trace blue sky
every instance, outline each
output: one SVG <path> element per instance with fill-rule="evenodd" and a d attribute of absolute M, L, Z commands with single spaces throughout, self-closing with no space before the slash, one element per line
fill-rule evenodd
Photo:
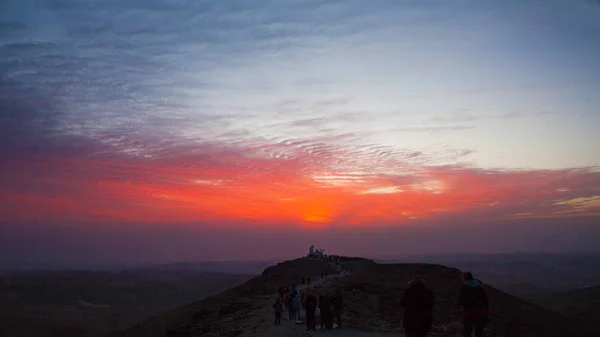
<path fill-rule="evenodd" d="M 3 4 L 2 75 L 36 89 L 39 96 L 57 100 L 59 131 L 99 138 L 137 123 L 175 137 L 223 139 L 230 132 L 247 132 L 252 137 L 294 137 L 303 139 L 353 133 L 360 142 L 371 142 L 435 153 L 442 145 L 474 151 L 467 159 L 483 167 L 556 168 L 599 165 L 600 155 L 591 144 L 600 143 L 596 129 L 600 121 L 598 89 L 600 69 L 600 4 L 590 1 L 491 1 L 475 5 L 466 1 L 435 2 L 351 1 L 262 1 L 253 2 L 177 1 L 123 1 L 59 2 L 8 1 Z M 295 122 L 315 119 L 311 125 Z"/>

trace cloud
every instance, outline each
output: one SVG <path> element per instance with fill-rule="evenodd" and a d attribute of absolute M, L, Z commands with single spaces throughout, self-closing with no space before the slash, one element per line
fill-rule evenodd
<path fill-rule="evenodd" d="M 481 115 L 465 113 L 437 120 L 438 124 L 400 124 L 379 118 L 388 107 L 363 100 L 353 88 L 331 84 L 346 81 L 345 68 L 334 67 L 343 62 L 331 49 L 332 43 L 348 43 L 343 51 L 353 52 L 356 40 L 369 35 L 359 30 L 382 31 L 397 19 L 392 15 L 381 20 L 367 14 L 381 13 L 382 8 L 368 8 L 358 2 L 339 8 L 341 2 L 295 4 L 263 0 L 261 4 L 206 2 L 117 1 L 75 3 L 55 2 L 35 7 L 15 2 L 0 4 L 0 23 L 9 29 L 0 41 L 0 166 L 2 172 L 1 221 L 113 221 L 147 223 L 209 221 L 222 222 L 246 221 L 251 225 L 293 222 L 300 224 L 401 224 L 410 220 L 462 214 L 494 214 L 503 219 L 525 212 L 559 216 L 567 209 L 583 214 L 595 213 L 595 208 L 563 204 L 560 200 L 595 197 L 599 174 L 591 169 L 551 171 L 497 171 L 460 164 L 476 150 L 459 146 L 421 148 L 374 139 L 380 135 L 441 133 L 471 130 Z M 449 93 L 464 96 L 513 88 L 486 88 Z M 378 97 L 377 89 L 357 83 L 357 92 Z M 522 88 L 528 90 L 555 90 L 563 87 L 550 85 Z M 304 68 L 294 69 L 300 63 L 312 72 L 303 77 Z M 333 68 L 327 77 L 316 76 Z"/>
<path fill-rule="evenodd" d="M 502 171 L 478 169 L 459 165 L 435 166 L 414 160 L 420 153 L 376 146 L 355 149 L 324 143 L 288 140 L 284 142 L 253 144 L 167 143 L 150 138 L 132 139 L 148 156 L 143 156 L 123 150 L 123 144 L 100 146 L 90 142 L 81 149 L 81 144 L 65 144 L 55 139 L 54 148 L 4 161 L 3 191 L 2 200 L 4 220 L 29 221 L 36 219 L 53 219 L 57 221 L 126 221 L 130 222 L 201 221 L 230 221 L 249 220 L 258 221 L 264 225 L 288 221 L 300 224 L 398 224 L 418 218 L 436 218 L 444 214 L 462 214 L 493 213 L 498 218 L 508 218 L 526 211 L 544 216 L 551 215 L 560 216 L 565 209 L 573 210 L 570 214 L 591 214 L 597 211 L 594 203 L 582 208 L 580 203 L 566 204 L 560 200 L 596 197 L 600 174 L 588 169 L 577 169 L 557 171 Z"/>
<path fill-rule="evenodd" d="M 392 129 L 393 131 L 404 132 L 435 132 L 454 131 L 458 131 L 474 129 L 476 127 L 473 125 L 461 125 L 457 126 L 423 126 L 401 127 Z"/>
<path fill-rule="evenodd" d="M 327 119 L 325 118 L 309 118 L 311 119 L 306 119 L 294 121 L 292 124 L 294 126 L 310 126 L 319 125 L 327 121 Z"/>

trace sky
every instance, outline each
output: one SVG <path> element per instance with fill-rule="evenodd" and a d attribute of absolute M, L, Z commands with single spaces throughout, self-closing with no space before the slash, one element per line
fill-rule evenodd
<path fill-rule="evenodd" d="M 0 2 L 0 242 L 0 264 L 29 265 L 58 263 L 159 262 L 192 259 L 255 259 L 299 256 L 313 243 L 347 255 L 397 254 L 430 252 L 599 251 L 600 230 L 600 2 L 589 0 L 421 1 L 163 0 L 6 0 Z"/>

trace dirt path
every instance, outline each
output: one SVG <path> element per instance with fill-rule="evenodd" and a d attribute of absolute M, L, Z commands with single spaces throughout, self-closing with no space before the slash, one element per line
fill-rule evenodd
<path fill-rule="evenodd" d="M 406 337 L 403 333 L 370 332 L 350 329 L 336 329 L 328 331 L 311 331 L 309 334 L 305 333 L 305 324 L 293 324 L 288 321 L 279 326 L 274 326 L 266 330 L 260 332 L 260 337 L 296 337 L 303 336 L 301 337 L 316 336 L 347 337 Z"/>
<path fill-rule="evenodd" d="M 309 333 L 305 333 L 306 325 L 295 323 L 287 319 L 287 312 L 283 312 L 282 325 L 278 326 L 272 326 L 265 331 L 261 331 L 260 335 L 267 337 L 285 337 L 308 336 L 320 336 L 320 335 L 336 337 L 404 337 L 404 333 L 397 333 L 371 332 L 348 329 L 335 329 L 328 331 L 317 330 Z M 305 290 L 308 287 L 314 287 L 334 278 L 343 277 L 349 275 L 349 272 L 341 272 L 340 267 L 332 263 L 329 263 L 333 268 L 340 271 L 340 274 L 334 274 L 312 282 L 310 285 L 301 285 L 296 287 L 297 291 Z M 304 309 L 301 309 L 301 316 L 305 317 L 305 313 Z"/>
<path fill-rule="evenodd" d="M 288 316 L 287 311 L 282 314 L 282 324 L 279 326 L 272 326 L 272 309 L 269 305 L 261 310 L 260 316 L 269 326 L 263 329 L 245 334 L 242 336 L 265 337 L 301 337 L 320 336 L 343 337 L 405 337 L 403 333 L 370 332 L 366 331 L 347 329 L 335 329 L 328 331 L 324 331 L 318 330 L 307 333 L 305 323 L 298 323 L 288 320 Z M 342 272 L 339 274 L 328 275 L 328 277 L 311 282 L 310 287 L 314 287 L 327 282 L 328 280 L 349 275 L 349 272 Z M 300 292 L 304 290 L 310 285 L 298 285 L 295 289 Z M 330 264 L 334 269 L 342 271 L 339 265 Z M 305 311 L 301 308 L 301 317 L 305 317 Z"/>

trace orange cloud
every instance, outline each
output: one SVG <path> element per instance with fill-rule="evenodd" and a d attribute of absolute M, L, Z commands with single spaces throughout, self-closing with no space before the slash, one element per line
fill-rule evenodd
<path fill-rule="evenodd" d="M 318 228 L 332 224 L 352 226 L 399 224 L 417 219 L 435 219 L 448 216 L 489 216 L 498 219 L 520 217 L 552 217 L 600 214 L 600 173 L 591 169 L 577 169 L 554 171 L 517 171 L 485 170 L 462 166 L 431 166 L 411 163 L 413 152 L 402 156 L 380 148 L 373 149 L 350 150 L 315 144 L 279 144 L 264 147 L 216 150 L 199 154 L 188 151 L 174 151 L 172 155 L 151 157 L 120 156 L 88 159 L 80 157 L 62 158 L 40 157 L 35 164 L 16 161 L 12 163 L 3 183 L 6 187 L 0 195 L 0 220 L 80 221 L 110 221 L 154 223 L 242 220 L 257 226 L 285 223 L 296 223 Z"/>

